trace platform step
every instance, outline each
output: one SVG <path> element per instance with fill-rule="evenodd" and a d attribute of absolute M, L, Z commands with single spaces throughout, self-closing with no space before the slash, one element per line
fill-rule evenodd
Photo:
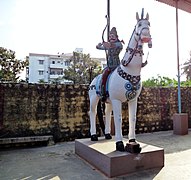
<path fill-rule="evenodd" d="M 113 140 L 106 140 L 103 138 L 99 138 L 99 141 L 95 142 L 91 141 L 88 137 L 88 139 L 81 139 L 75 140 L 75 153 L 93 166 L 98 170 L 99 170 L 104 174 L 109 177 L 114 177 L 124 175 L 135 172 L 148 169 L 161 168 L 164 166 L 164 150 L 165 149 L 154 146 L 138 142 L 140 145 L 142 149 L 141 153 L 137 154 L 133 154 L 126 152 L 120 152 L 115 150 L 115 141 Z M 123 139 L 124 144 L 126 144 L 127 140 L 128 139 Z"/>

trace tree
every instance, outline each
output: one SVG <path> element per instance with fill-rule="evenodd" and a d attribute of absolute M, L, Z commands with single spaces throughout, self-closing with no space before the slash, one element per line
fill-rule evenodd
<path fill-rule="evenodd" d="M 7 81 L 10 82 L 17 82 L 20 76 L 19 75 L 24 69 L 28 64 L 28 60 L 23 61 L 16 59 L 15 54 L 15 52 L 11 50 L 5 49 L 7 48 L 0 47 L 0 81 L 3 82 Z"/>
<path fill-rule="evenodd" d="M 175 86 L 173 87 L 177 86 L 178 83 L 177 82 L 175 79 L 171 79 L 167 77 L 163 77 L 159 75 L 157 75 L 157 78 L 152 77 L 151 79 L 149 78 L 148 80 L 144 81 L 143 82 L 143 86 L 146 87 L 164 87 Z"/>
<path fill-rule="evenodd" d="M 186 76 L 186 79 L 189 80 L 191 80 L 191 50 L 190 53 L 190 58 L 184 63 L 182 68 L 180 69 L 183 69 L 183 74 L 187 75 Z"/>
<path fill-rule="evenodd" d="M 85 54 L 74 52 L 73 51 L 73 55 L 70 59 L 70 64 L 71 64 L 69 68 L 65 70 L 64 69 L 64 74 L 63 78 L 67 80 L 71 81 L 75 84 L 85 84 L 90 83 L 91 80 L 96 76 L 101 73 L 101 68 L 96 61 L 91 59 L 89 54 Z"/>

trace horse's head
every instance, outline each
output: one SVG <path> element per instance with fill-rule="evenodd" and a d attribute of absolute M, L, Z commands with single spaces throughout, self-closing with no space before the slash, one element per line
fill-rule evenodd
<path fill-rule="evenodd" d="M 147 12 L 146 17 L 145 19 L 144 16 L 144 8 L 142 11 L 141 18 L 139 18 L 139 14 L 137 12 L 136 15 L 137 23 L 135 27 L 135 38 L 138 44 L 138 49 L 142 49 L 142 45 L 145 43 L 148 43 L 148 47 L 151 48 L 152 46 L 152 44 L 150 32 L 150 28 L 149 15 Z"/>
<path fill-rule="evenodd" d="M 143 45 L 144 43 L 148 43 L 148 47 L 150 48 L 152 47 L 152 43 L 151 39 L 150 28 L 149 16 L 148 12 L 145 19 L 144 16 L 144 9 L 142 9 L 142 12 L 141 17 L 140 19 L 138 13 L 136 13 L 137 23 L 135 27 L 130 40 L 128 46 L 126 50 L 126 52 L 121 62 L 123 66 L 127 66 L 131 61 L 133 58 L 135 54 L 140 54 L 142 57 L 143 51 Z"/>

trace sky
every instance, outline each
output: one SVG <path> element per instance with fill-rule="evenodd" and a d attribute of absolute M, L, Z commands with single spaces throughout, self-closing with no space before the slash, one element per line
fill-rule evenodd
<path fill-rule="evenodd" d="M 107 0 L 0 0 L 0 46 L 15 51 L 17 59 L 23 59 L 31 53 L 55 54 L 60 53 L 71 53 L 77 48 L 83 48 L 83 53 L 88 54 L 92 57 L 106 58 L 104 51 L 97 50 L 95 46 L 102 41 L 102 32 L 106 24 L 107 4 Z M 151 25 L 151 33 L 153 46 L 150 50 L 145 44 L 143 58 L 145 61 L 149 51 L 148 61 L 148 65 L 143 68 L 141 74 L 143 81 L 158 75 L 177 79 L 177 61 L 176 26 L 176 12 L 174 8 L 154 0 L 110 0 L 110 27 L 114 26 L 117 28 L 119 39 L 123 39 L 125 43 L 123 50 L 120 54 L 120 59 L 122 59 L 134 28 L 136 24 L 136 12 L 140 13 L 143 7 L 146 15 L 148 11 Z M 191 14 L 190 14 L 179 9 L 179 48 L 180 54 L 179 56 L 180 64 L 182 64 L 190 58 L 191 44 L 191 24 Z M 185 76 L 181 76 L 181 80 L 184 80 Z M 105 40 L 107 34 L 105 32 Z"/>

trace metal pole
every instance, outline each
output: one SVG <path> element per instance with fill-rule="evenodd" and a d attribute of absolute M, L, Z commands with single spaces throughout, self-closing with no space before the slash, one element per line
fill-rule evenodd
<path fill-rule="evenodd" d="M 108 20 L 107 24 L 108 22 L 107 31 L 107 39 L 109 42 L 109 38 L 110 26 L 110 0 L 107 0 L 107 14 Z"/>
<path fill-rule="evenodd" d="M 178 112 L 181 113 L 181 95 L 180 80 L 180 71 L 179 56 L 179 39 L 178 24 L 178 1 L 180 0 L 176 0 L 176 29 L 177 43 L 177 63 L 178 77 Z"/>

